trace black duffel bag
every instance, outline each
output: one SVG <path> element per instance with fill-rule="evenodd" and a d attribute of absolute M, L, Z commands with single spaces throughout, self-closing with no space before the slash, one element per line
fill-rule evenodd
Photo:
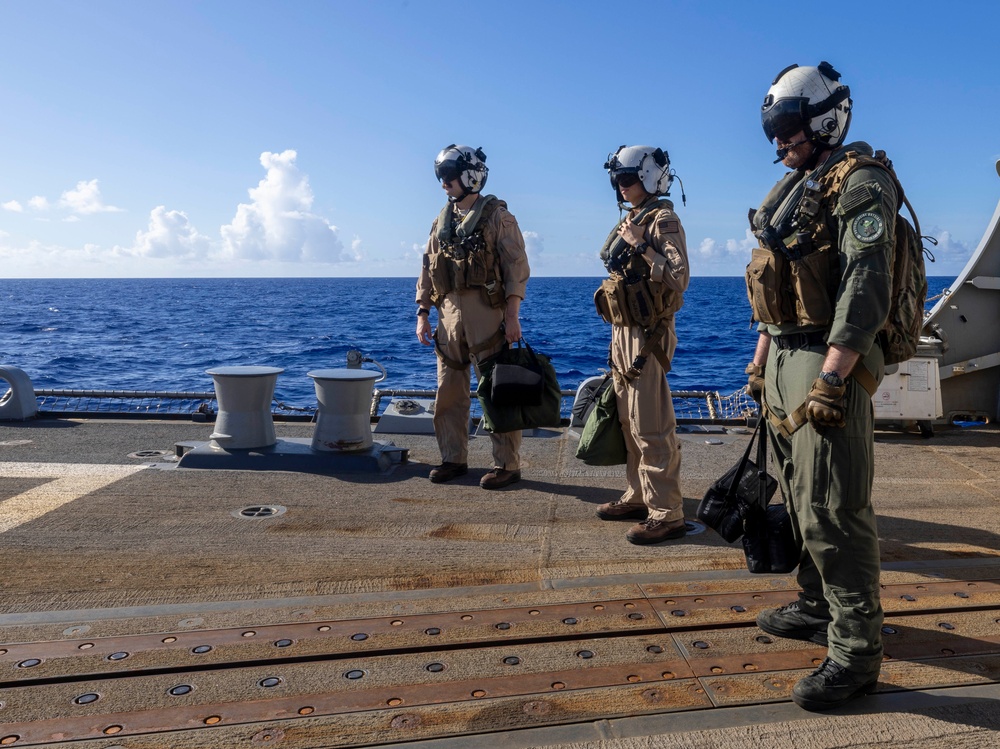
<path fill-rule="evenodd" d="M 547 356 L 534 351 L 522 339 L 515 348 L 505 344 L 501 352 L 478 364 L 479 380 L 476 393 L 482 409 L 484 426 L 489 432 L 502 433 L 537 428 L 561 426 L 561 390 L 555 370 Z M 540 370 L 541 394 L 535 394 L 538 387 L 532 373 Z M 499 366 L 501 382 L 499 388 L 494 388 L 495 378 Z"/>
<path fill-rule="evenodd" d="M 743 545 L 747 568 L 752 573 L 767 573 L 782 574 L 789 573 L 797 567 L 801 554 L 801 548 L 794 538 L 790 517 L 783 503 L 770 504 L 765 507 L 756 502 L 747 508 L 744 521 Z"/>
<path fill-rule="evenodd" d="M 760 473 L 757 464 L 749 458 L 755 441 L 759 438 L 762 443 L 766 438 L 762 433 L 762 419 L 758 424 L 740 461 L 710 486 L 697 508 L 696 517 L 707 526 L 717 531 L 722 538 L 731 544 L 744 534 L 744 519 L 747 507 L 758 504 Z M 766 500 L 770 501 L 777 488 L 777 482 L 773 477 L 766 475 Z"/>
<path fill-rule="evenodd" d="M 492 403 L 495 407 L 502 408 L 525 406 L 537 406 L 541 403 L 545 386 L 545 378 L 543 366 L 538 356 L 521 338 L 513 347 L 505 343 L 503 349 L 497 355 L 493 364 L 490 397 Z"/>
<path fill-rule="evenodd" d="M 740 462 L 730 470 L 710 488 L 698 507 L 697 517 L 711 527 L 715 528 L 724 539 L 731 543 L 741 537 L 748 571 L 752 573 L 787 574 L 796 568 L 801 556 L 801 546 L 794 534 L 791 520 L 784 503 L 769 503 L 778 485 L 775 479 L 766 473 L 766 438 L 761 418 Z M 756 465 L 749 456 L 757 438 L 757 460 Z"/>

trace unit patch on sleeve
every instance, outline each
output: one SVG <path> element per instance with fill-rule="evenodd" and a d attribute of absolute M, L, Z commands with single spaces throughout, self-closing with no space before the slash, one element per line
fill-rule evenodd
<path fill-rule="evenodd" d="M 870 212 L 865 212 L 858 215 L 853 221 L 851 226 L 853 234 L 857 240 L 866 243 L 871 243 L 876 241 L 884 234 L 884 222 L 881 216 L 876 213 Z"/>

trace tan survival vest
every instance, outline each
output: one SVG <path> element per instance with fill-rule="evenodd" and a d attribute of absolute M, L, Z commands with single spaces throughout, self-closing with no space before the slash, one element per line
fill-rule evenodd
<path fill-rule="evenodd" d="M 828 222 L 833 210 L 841 200 L 841 187 L 853 170 L 863 166 L 874 166 L 886 170 L 893 179 L 898 196 L 892 265 L 892 297 L 888 318 L 878 336 L 887 363 L 903 362 L 914 354 L 922 326 L 924 301 L 927 287 L 919 225 L 913 210 L 884 151 L 876 151 L 874 158 L 851 151 L 816 182 L 808 181 L 793 216 L 799 230 L 780 247 L 780 237 L 767 237 L 766 228 L 755 232 L 761 245 L 754 250 L 746 275 L 748 297 L 756 320 L 766 323 L 795 322 L 800 325 L 829 326 L 832 322 L 836 292 L 841 280 L 838 249 Z M 774 426 L 787 437 L 807 422 L 804 403 L 782 421 L 763 407 Z M 859 360 L 851 374 L 871 396 L 877 391 L 878 383 Z M 759 209 L 773 212 L 788 192 L 776 189 L 775 196 Z M 848 193 L 846 211 L 871 199 L 862 189 L 855 203 Z M 898 213 L 904 203 L 908 207 L 916 229 Z"/>
<path fill-rule="evenodd" d="M 437 307 L 448 293 L 470 289 L 479 289 L 485 303 L 494 308 L 502 307 L 506 301 L 495 236 L 488 222 L 497 209 L 506 208 L 506 203 L 491 195 L 487 195 L 477 202 L 467 216 L 457 225 L 453 225 L 453 207 L 450 203 L 445 206 L 435 224 L 438 241 L 437 249 L 424 257 L 432 287 L 431 302 Z"/>
<path fill-rule="evenodd" d="M 791 235 L 782 239 L 770 224 L 770 215 L 786 197 L 788 190 L 777 190 L 759 210 L 768 213 L 768 225 L 759 230 L 753 224 L 753 215 L 758 212 L 751 212 L 751 226 L 760 244 L 754 249 L 746 271 L 747 294 L 756 321 L 767 324 L 794 323 L 800 326 L 828 327 L 833 323 L 835 301 L 841 278 L 838 241 L 829 221 L 840 199 L 842 185 L 850 174 L 858 167 L 872 165 L 885 169 L 886 165 L 875 159 L 850 151 L 817 180 L 806 180 L 802 195 L 791 217 L 796 227 Z M 862 190 L 857 200 L 866 201 L 872 198 Z"/>
<path fill-rule="evenodd" d="M 653 354 L 667 373 L 670 369 L 670 362 L 660 343 L 674 314 L 683 305 L 683 294 L 660 284 L 652 284 L 650 280 L 651 267 L 640 257 L 628 254 L 629 246 L 616 232 L 623 221 L 619 221 L 604 243 L 600 255 L 609 271 L 609 278 L 604 280 L 594 295 L 594 303 L 600 317 L 610 324 L 625 327 L 637 326 L 642 329 L 645 343 L 628 371 L 615 373 L 630 381 L 639 376 L 649 354 Z M 655 201 L 638 213 L 631 223 L 641 226 L 650 226 L 662 209 L 670 207 L 666 201 Z"/>

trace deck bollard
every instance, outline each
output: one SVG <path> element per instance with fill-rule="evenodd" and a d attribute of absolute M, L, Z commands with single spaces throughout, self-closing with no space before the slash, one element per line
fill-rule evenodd
<path fill-rule="evenodd" d="M 377 372 L 355 368 L 343 369 L 324 369 L 311 371 L 306 374 L 313 379 L 318 401 L 318 409 L 314 434 L 311 445 L 314 451 L 359 451 L 371 448 L 373 444 L 371 425 L 371 406 L 374 382 L 382 376 Z"/>
<path fill-rule="evenodd" d="M 284 372 L 283 368 L 263 366 L 229 366 L 205 370 L 213 378 L 219 410 L 214 431 L 210 436 L 211 445 L 227 449 L 248 449 L 269 447 L 275 445 L 276 441 L 271 405 L 277 376 Z"/>
<path fill-rule="evenodd" d="M 0 380 L 6 381 L 9 386 L 5 393 L 0 394 L 0 421 L 23 421 L 33 418 L 37 413 L 37 401 L 32 382 L 26 373 L 17 367 L 6 365 L 0 365 Z"/>

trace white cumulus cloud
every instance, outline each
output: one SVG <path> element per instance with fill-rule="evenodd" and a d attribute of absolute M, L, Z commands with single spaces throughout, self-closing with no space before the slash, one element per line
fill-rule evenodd
<path fill-rule="evenodd" d="M 28 201 L 28 205 L 34 210 L 39 211 L 45 211 L 50 208 L 50 204 L 47 198 L 40 196 L 34 196 Z"/>
<path fill-rule="evenodd" d="M 89 181 L 79 181 L 74 189 L 63 192 L 60 199 L 60 205 L 77 214 L 91 214 L 107 212 L 118 212 L 123 209 L 104 204 L 100 191 L 97 178 Z"/>
<path fill-rule="evenodd" d="M 148 230 L 137 232 L 136 242 L 130 253 L 146 257 L 198 257 L 210 247 L 210 238 L 200 234 L 183 211 L 168 210 L 163 206 L 158 206 L 151 211 Z"/>
<path fill-rule="evenodd" d="M 4 202 L 1 207 L 5 210 L 12 212 L 20 213 L 23 212 L 23 206 L 16 200 L 9 200 L 11 201 Z"/>
<path fill-rule="evenodd" d="M 743 239 L 728 239 L 721 242 L 711 238 L 706 238 L 701 241 L 696 251 L 697 256 L 707 260 L 713 260 L 741 259 L 745 262 L 749 260 L 750 251 L 759 244 L 748 228 Z"/>
<path fill-rule="evenodd" d="M 922 234 L 937 240 L 936 244 L 926 239 L 923 243 L 925 248 L 937 259 L 954 263 L 967 261 L 973 254 L 975 247 L 967 242 L 962 241 L 953 237 L 950 231 L 944 230 L 936 225 L 927 230 L 922 230 Z M 935 266 L 927 262 L 927 274 L 934 275 Z"/>
<path fill-rule="evenodd" d="M 314 197 L 307 176 L 301 172 L 295 164 L 297 154 L 293 149 L 279 153 L 263 152 L 259 162 L 268 171 L 257 187 L 249 190 L 250 203 L 240 203 L 231 224 L 221 226 L 224 255 L 230 258 L 253 260 L 305 261 L 337 263 L 356 260 L 357 256 L 344 248 L 337 228 L 326 219 L 311 212 Z"/>
<path fill-rule="evenodd" d="M 408 268 L 412 268 L 414 275 L 418 274 L 421 268 L 422 258 L 426 248 L 426 242 L 419 243 L 417 242 L 410 243 L 404 242 L 400 242 L 400 246 L 402 261 Z"/>
<path fill-rule="evenodd" d="M 536 261 L 540 259 L 544 251 L 544 240 L 538 232 L 532 231 L 522 231 L 522 235 L 524 240 L 526 252 L 530 260 Z"/>

